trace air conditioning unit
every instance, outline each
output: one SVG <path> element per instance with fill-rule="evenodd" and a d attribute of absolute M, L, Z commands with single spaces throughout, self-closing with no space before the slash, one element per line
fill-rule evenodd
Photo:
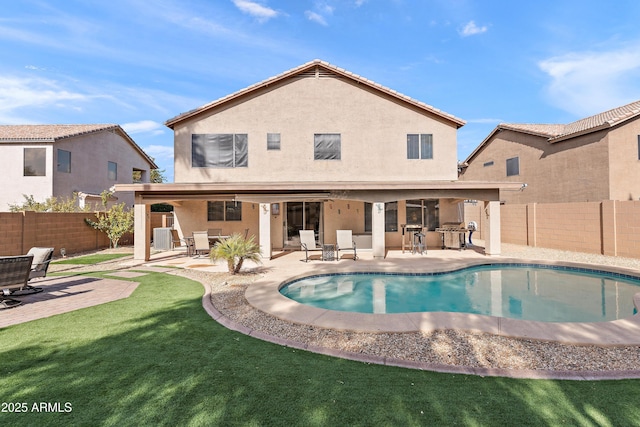
<path fill-rule="evenodd" d="M 171 250 L 172 238 L 171 232 L 171 228 L 153 228 L 153 246 L 155 250 Z"/>

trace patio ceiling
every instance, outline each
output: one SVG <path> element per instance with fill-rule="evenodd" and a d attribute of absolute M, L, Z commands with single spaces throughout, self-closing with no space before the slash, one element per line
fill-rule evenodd
<path fill-rule="evenodd" d="M 358 200 L 368 202 L 387 202 L 408 199 L 433 198 L 466 199 L 489 201 L 500 201 L 500 191 L 518 191 L 523 187 L 521 182 L 432 181 L 398 182 L 354 182 L 268 182 L 180 183 L 116 184 L 115 192 L 134 192 L 138 203 L 148 204 L 159 203 L 171 203 L 178 204 L 183 201 L 194 200 L 227 200 L 260 203 L 271 203 L 287 201 L 318 200 Z"/>

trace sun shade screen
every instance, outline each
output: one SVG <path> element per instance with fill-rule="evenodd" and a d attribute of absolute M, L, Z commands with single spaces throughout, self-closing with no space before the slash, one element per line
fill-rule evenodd
<path fill-rule="evenodd" d="M 341 134 L 314 134 L 314 160 L 341 160 Z"/>
<path fill-rule="evenodd" d="M 193 167 L 217 167 L 221 168 L 244 167 L 248 167 L 248 138 L 247 134 L 192 134 L 192 163 Z"/>

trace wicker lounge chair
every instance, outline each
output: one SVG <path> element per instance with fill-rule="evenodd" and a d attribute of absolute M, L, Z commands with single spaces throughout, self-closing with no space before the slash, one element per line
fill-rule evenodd
<path fill-rule="evenodd" d="M 0 257 L 0 309 L 9 308 L 13 308 L 23 303 L 7 297 L 14 291 L 24 289 L 28 284 L 33 258 L 32 254 L 31 255 L 18 256 Z"/>
<path fill-rule="evenodd" d="M 36 278 L 42 278 L 46 277 L 47 272 L 54 253 L 54 248 L 50 247 L 33 247 L 28 251 L 27 255 L 33 255 L 33 260 L 29 280 Z"/>

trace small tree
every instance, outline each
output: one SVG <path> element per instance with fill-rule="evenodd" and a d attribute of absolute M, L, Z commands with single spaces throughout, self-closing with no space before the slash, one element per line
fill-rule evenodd
<path fill-rule="evenodd" d="M 249 260 L 260 264 L 260 249 L 258 244 L 254 242 L 254 235 L 246 240 L 240 233 L 235 233 L 228 238 L 217 242 L 210 252 L 210 258 L 214 261 L 219 259 L 223 259 L 227 261 L 228 269 L 229 273 L 236 275 L 242 267 L 244 261 Z"/>
<path fill-rule="evenodd" d="M 112 193 L 106 190 L 101 193 L 102 203 L 106 210 L 105 212 L 96 212 L 97 221 L 93 221 L 85 218 L 85 222 L 92 227 L 107 234 L 113 248 L 117 248 L 120 238 L 125 234 L 134 230 L 134 211 L 130 209 L 126 209 L 126 203 L 115 204 L 108 209 L 106 209 L 108 201 Z"/>

